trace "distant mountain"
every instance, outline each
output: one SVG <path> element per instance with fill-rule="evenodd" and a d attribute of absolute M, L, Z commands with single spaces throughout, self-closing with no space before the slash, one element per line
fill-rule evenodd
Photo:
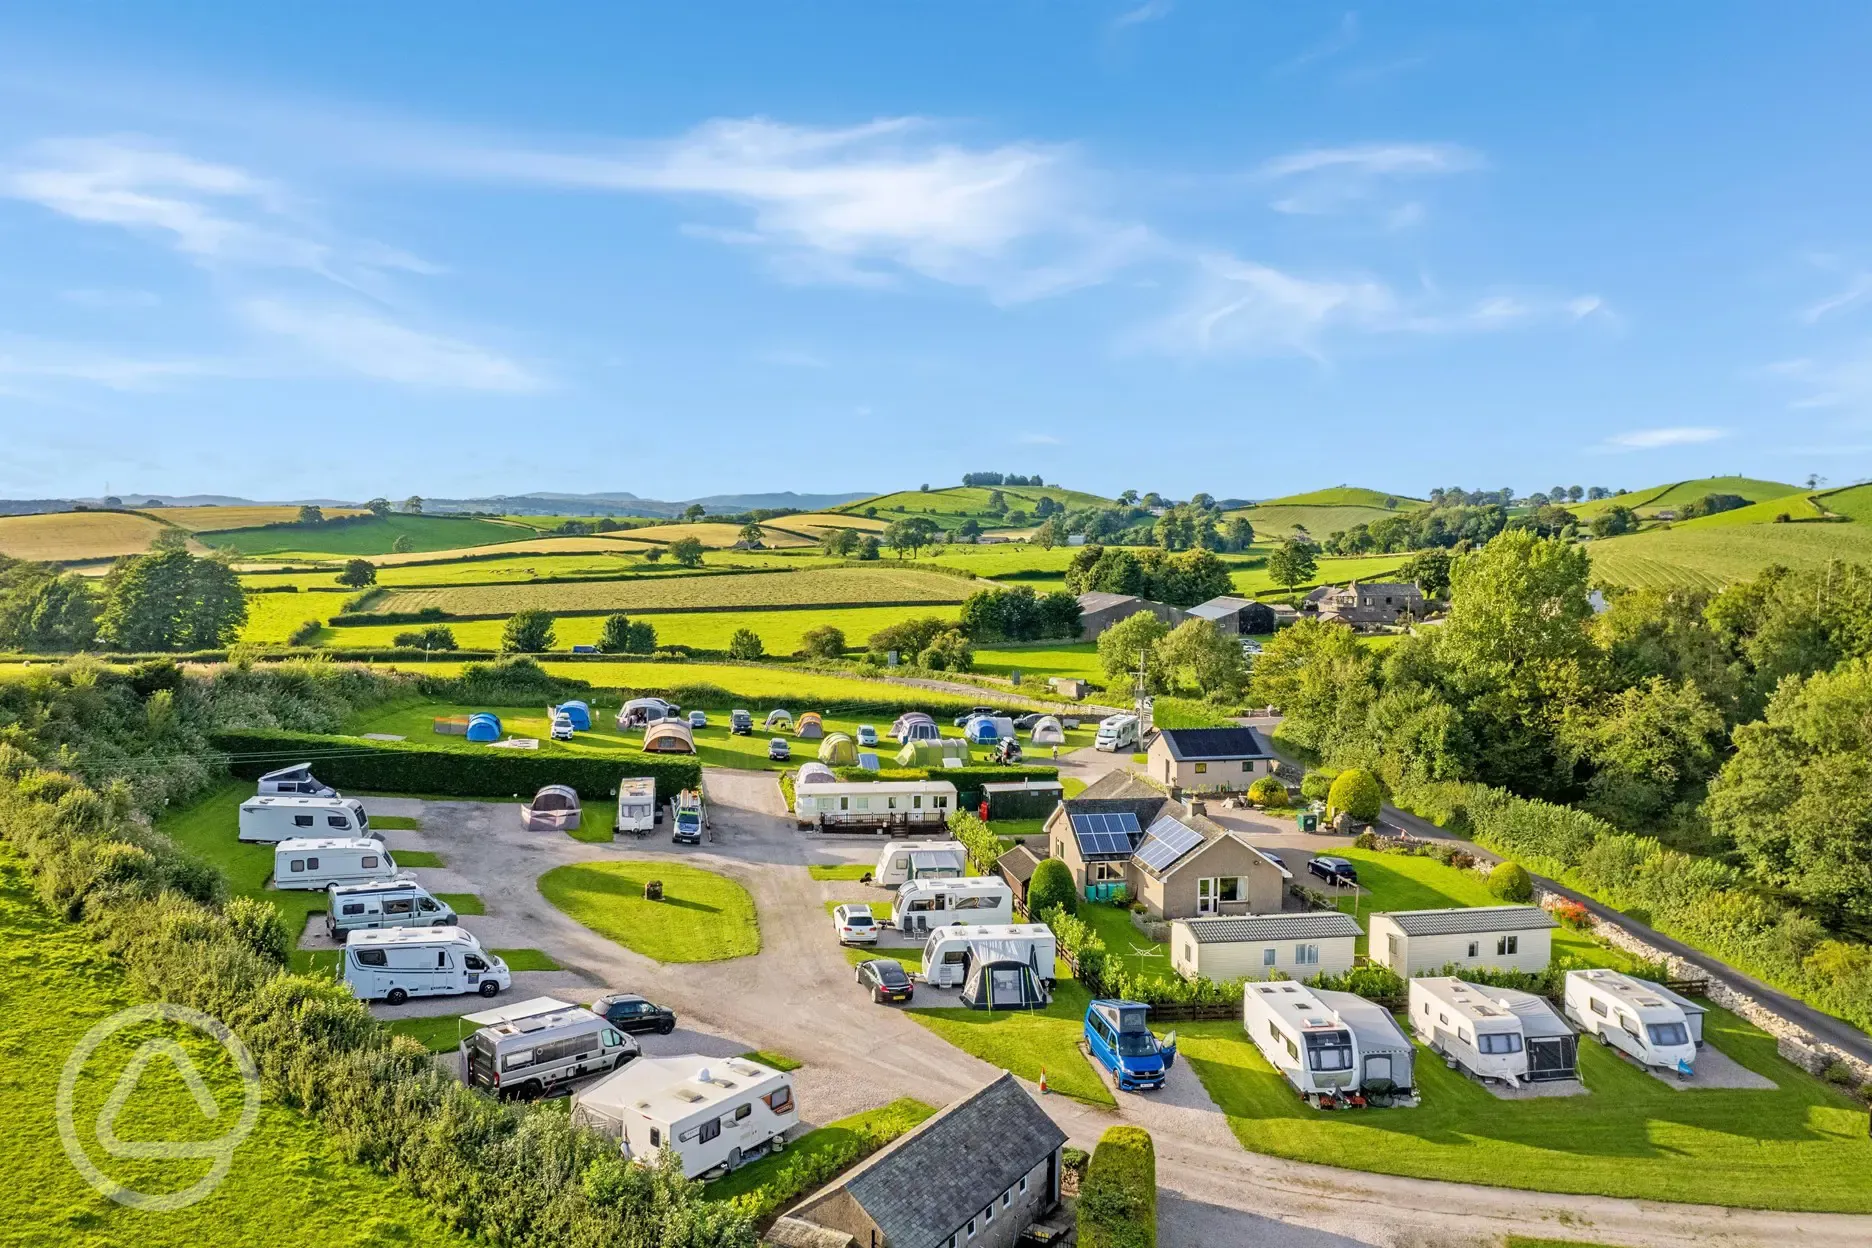
<path fill-rule="evenodd" d="M 871 496 L 870 490 L 828 494 L 787 493 L 727 494 L 675 501 L 642 498 L 627 492 L 584 494 L 545 492 L 460 499 L 424 498 L 424 510 L 434 513 L 471 511 L 521 515 L 676 517 L 698 502 L 709 514 L 732 514 L 761 509 L 783 509 L 807 512 L 823 510 Z M 134 509 L 160 507 L 291 505 L 311 504 L 323 507 L 357 507 L 367 500 L 322 499 L 256 500 L 235 496 L 201 494 L 180 496 L 157 493 L 132 492 L 110 496 L 121 501 L 108 505 Z M 81 499 L 0 500 L 0 515 L 46 513 L 72 510 L 77 505 L 100 507 L 107 505 L 103 497 Z"/>

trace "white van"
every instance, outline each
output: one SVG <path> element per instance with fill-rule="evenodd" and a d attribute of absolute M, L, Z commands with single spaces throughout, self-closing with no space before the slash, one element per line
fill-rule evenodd
<path fill-rule="evenodd" d="M 367 838 L 335 838 L 301 839 L 295 838 L 276 844 L 273 880 L 275 888 L 297 890 L 325 890 L 334 885 L 386 882 L 397 879 L 397 866 L 389 851 L 381 842 Z"/>
<path fill-rule="evenodd" d="M 448 904 L 437 899 L 422 886 L 404 878 L 385 882 L 329 886 L 326 925 L 327 935 L 338 939 L 351 931 L 399 927 L 430 927 L 453 926 L 459 918 Z"/>
<path fill-rule="evenodd" d="M 243 842 L 274 843 L 293 838 L 375 836 L 362 803 L 356 798 L 264 795 L 243 801 L 239 809 L 238 839 Z"/>
<path fill-rule="evenodd" d="M 631 834 L 652 832 L 657 820 L 656 786 L 653 778 L 623 778 L 619 783 L 617 812 L 613 832 Z"/>
<path fill-rule="evenodd" d="M 1563 999 L 1566 1016 L 1583 1030 L 1648 1067 L 1673 1070 L 1686 1078 L 1693 1075 L 1698 1046 L 1702 1041 L 1703 1008 L 1659 984 L 1605 969 L 1569 970 L 1565 976 Z"/>
<path fill-rule="evenodd" d="M 1135 714 L 1123 713 L 1106 718 L 1100 722 L 1095 739 L 1095 748 L 1100 751 L 1113 752 L 1136 748 L 1138 741 L 1138 718 Z"/>
<path fill-rule="evenodd" d="M 997 876 L 949 879 L 918 878 L 907 881 L 900 887 L 894 906 L 894 924 L 901 932 L 923 934 L 934 928 L 951 925 L 1007 925 L 1013 923 L 1013 896 L 1010 886 Z"/>
<path fill-rule="evenodd" d="M 894 841 L 886 844 L 880 853 L 874 873 L 874 883 L 884 887 L 894 887 L 912 879 L 929 878 L 960 878 L 966 874 L 967 857 L 966 848 L 956 841 L 934 842 Z"/>
<path fill-rule="evenodd" d="M 639 1044 L 590 1010 L 543 996 L 515 1004 L 466 1015 L 462 1021 L 480 1028 L 459 1044 L 465 1082 L 500 1096 L 537 1097 L 584 1076 L 613 1070 L 641 1056 Z"/>
<path fill-rule="evenodd" d="M 397 1005 L 413 996 L 458 995 L 472 992 L 489 998 L 511 985 L 511 972 L 502 960 L 483 950 L 475 936 L 459 927 L 432 929 L 409 928 L 351 932 L 347 938 L 344 962 L 344 981 L 355 997 Z"/>
<path fill-rule="evenodd" d="M 944 926 L 933 930 L 925 945 L 923 955 L 923 976 L 926 983 L 936 987 L 959 987 L 965 983 L 971 966 L 981 959 L 1010 959 L 1031 965 L 1050 989 L 1055 979 L 1056 939 L 1050 928 L 1043 924 L 1011 924 L 990 926 Z"/>

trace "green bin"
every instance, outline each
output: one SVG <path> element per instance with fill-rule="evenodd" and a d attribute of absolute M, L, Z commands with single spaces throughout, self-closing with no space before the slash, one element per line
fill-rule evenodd
<path fill-rule="evenodd" d="M 1297 814 L 1297 824 L 1300 831 L 1305 832 L 1318 832 L 1320 815 L 1313 811 L 1302 811 Z"/>

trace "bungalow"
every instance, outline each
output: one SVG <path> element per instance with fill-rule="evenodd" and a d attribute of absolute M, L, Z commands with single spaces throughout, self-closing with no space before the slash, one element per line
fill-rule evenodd
<path fill-rule="evenodd" d="M 1255 780 L 1274 773 L 1276 759 L 1256 729 L 1244 726 L 1227 728 L 1161 729 L 1147 750 L 1149 777 L 1175 790 L 1202 792 L 1244 792 Z"/>
<path fill-rule="evenodd" d="M 1371 913 L 1370 918 L 1370 959 L 1406 979 L 1449 966 L 1539 972 L 1548 968 L 1551 956 L 1551 932 L 1558 925 L 1543 909 L 1528 905 L 1499 906 Z"/>
<path fill-rule="evenodd" d="M 1272 634 L 1276 627 L 1275 613 L 1271 607 L 1253 600 L 1230 596 L 1220 596 L 1189 609 L 1188 614 L 1193 617 L 1207 619 L 1213 622 L 1221 634 L 1237 636 Z"/>
<path fill-rule="evenodd" d="M 1099 592 L 1089 592 L 1078 596 L 1081 613 L 1082 637 L 1087 640 L 1094 639 L 1108 628 L 1135 614 L 1148 611 L 1173 627 L 1187 618 L 1186 613 L 1175 607 L 1130 595 Z"/>
<path fill-rule="evenodd" d="M 1318 974 L 1340 974 L 1353 967 L 1355 943 L 1362 931 L 1352 917 L 1334 910 L 1232 917 L 1207 917 L 1178 920 L 1171 923 L 1170 952 L 1173 969 L 1186 978 L 1204 977 L 1212 980 L 1267 979 L 1276 970 L 1291 979 L 1305 979 Z"/>
<path fill-rule="evenodd" d="M 1427 611 L 1425 598 L 1420 588 L 1413 583 L 1389 583 L 1375 582 L 1362 585 L 1355 581 L 1345 586 L 1323 586 L 1310 592 L 1303 601 L 1302 610 L 1313 612 L 1318 619 L 1343 623 L 1357 630 L 1367 631 L 1408 622 L 1423 617 Z"/>

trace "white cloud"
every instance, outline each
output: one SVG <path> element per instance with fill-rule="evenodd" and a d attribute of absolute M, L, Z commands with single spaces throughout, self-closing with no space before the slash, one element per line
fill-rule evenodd
<path fill-rule="evenodd" d="M 1254 179 L 1281 190 L 1271 204 L 1276 211 L 1300 216 L 1341 212 L 1379 197 L 1392 181 L 1465 172 L 1483 166 L 1481 155 L 1460 145 L 1444 143 L 1369 143 L 1302 149 L 1266 160 L 1255 172 Z M 1412 201 L 1379 208 L 1386 228 L 1405 228 L 1424 219 L 1424 205 Z"/>
<path fill-rule="evenodd" d="M 1112 26 L 1114 30 L 1157 21 L 1169 16 L 1174 8 L 1173 0 L 1145 0 L 1145 2 L 1122 12 L 1113 19 Z"/>
<path fill-rule="evenodd" d="M 1727 437 L 1727 431 L 1713 427 L 1679 426 L 1636 430 L 1609 436 L 1602 445 L 1603 449 L 1615 451 L 1641 451 L 1707 443 Z"/>
<path fill-rule="evenodd" d="M 235 361 L 207 358 L 138 356 L 30 339 L 11 338 L 0 342 L 0 376 L 28 380 L 87 383 L 118 391 L 150 391 L 183 379 L 252 375 L 252 369 Z"/>
<path fill-rule="evenodd" d="M 1809 324 L 1815 323 L 1834 313 L 1849 309 L 1865 300 L 1868 295 L 1872 295 L 1872 273 L 1862 272 L 1854 275 L 1842 289 L 1829 296 L 1810 305 L 1800 313 L 1801 319 Z"/>
<path fill-rule="evenodd" d="M 508 393 L 532 393 L 547 388 L 543 380 L 513 360 L 470 343 L 415 330 L 359 308 L 342 306 L 308 306 L 278 299 L 252 299 L 241 308 L 252 326 L 296 344 L 312 357 L 334 367 L 370 377 L 416 387 Z"/>

